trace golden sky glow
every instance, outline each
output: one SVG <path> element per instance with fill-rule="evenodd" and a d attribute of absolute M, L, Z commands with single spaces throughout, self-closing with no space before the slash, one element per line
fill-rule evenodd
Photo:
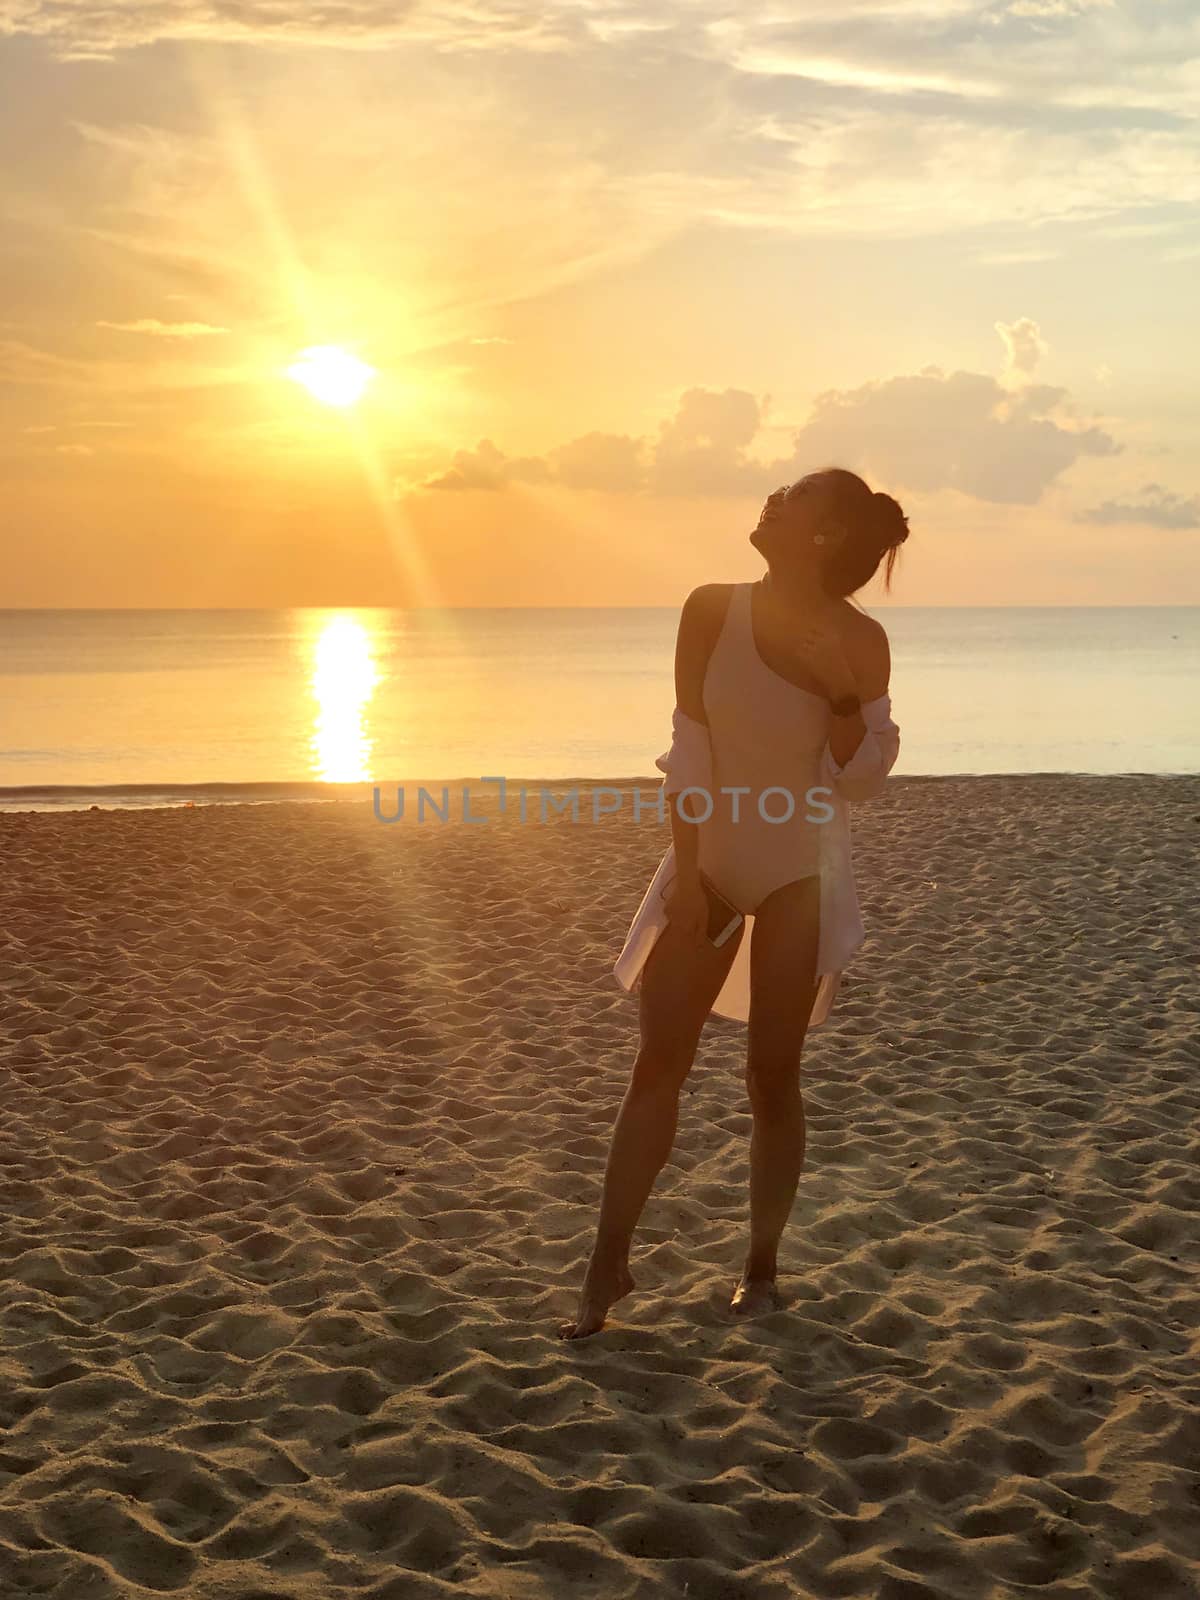
<path fill-rule="evenodd" d="M 780 483 L 826 464 L 849 465 L 902 501 L 913 531 L 897 573 L 896 604 L 1200 603 L 1200 467 L 1195 454 L 1200 168 L 1195 110 L 1200 14 L 1191 0 L 833 0 L 784 11 L 752 1 L 722 10 L 681 0 L 589 0 L 572 7 L 346 0 L 336 8 L 165 0 L 0 0 L 0 449 L 6 538 L 0 605 L 676 604 L 697 581 L 754 577 L 760 564 L 746 542 L 764 496 Z"/>

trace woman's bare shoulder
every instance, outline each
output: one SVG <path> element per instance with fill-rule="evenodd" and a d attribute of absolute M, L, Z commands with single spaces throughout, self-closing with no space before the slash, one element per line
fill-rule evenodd
<path fill-rule="evenodd" d="M 733 583 L 705 583 L 694 588 L 685 599 L 684 606 L 699 614 L 721 609 L 727 604 L 734 587 Z"/>
<path fill-rule="evenodd" d="M 688 626 L 699 634 L 711 637 L 720 626 L 727 611 L 734 587 L 733 583 L 705 583 L 694 588 L 685 599 L 681 616 L 681 627 Z"/>
<path fill-rule="evenodd" d="M 844 600 L 841 609 L 844 647 L 856 677 L 862 688 L 862 698 L 867 699 L 878 698 L 887 692 L 890 678 L 890 646 L 885 628 L 878 620 Z"/>
<path fill-rule="evenodd" d="M 878 620 L 860 607 L 854 604 L 848 599 L 843 599 L 839 606 L 839 613 L 845 626 L 851 634 L 866 639 L 886 638 L 886 630 Z"/>

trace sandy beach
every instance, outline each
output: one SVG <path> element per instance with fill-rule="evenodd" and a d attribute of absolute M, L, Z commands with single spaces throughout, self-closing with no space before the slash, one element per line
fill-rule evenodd
<path fill-rule="evenodd" d="M 611 1128 L 636 1044 L 637 1005 L 612 981 L 611 962 L 668 836 L 647 817 L 504 819 L 378 823 L 368 803 L 0 814 L 0 1071 L 0 1600 L 137 1600 L 167 1592 L 201 1600 L 425 1600 L 462 1593 L 497 1600 L 687 1596 L 689 1600 L 1000 1600 L 1012 1596 L 1185 1600 L 1200 1594 L 1200 1133 L 1196 864 L 1200 777 L 1047 776 L 900 778 L 854 815 L 855 863 L 869 940 L 846 975 L 833 1020 L 805 1049 L 808 1160 L 780 1257 L 784 1310 L 740 1323 L 726 1309 L 745 1245 L 749 1122 L 740 1024 L 711 1019 L 682 1099 L 677 1145 L 647 1207 L 631 1259 L 637 1288 L 596 1338 L 566 1345 L 554 1331 L 575 1305 Z"/>

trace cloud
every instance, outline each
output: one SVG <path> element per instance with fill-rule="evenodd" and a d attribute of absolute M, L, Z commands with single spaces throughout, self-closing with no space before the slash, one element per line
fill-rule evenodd
<path fill-rule="evenodd" d="M 16 385 L 39 385 L 78 384 L 84 382 L 87 376 L 87 362 L 39 349 L 20 340 L 0 340 L 0 381 Z"/>
<path fill-rule="evenodd" d="M 689 226 L 699 219 L 803 235 L 849 228 L 877 237 L 1003 220 L 1022 223 L 1058 219 L 1108 224 L 1119 210 L 1172 202 L 1184 220 L 1200 198 L 1200 169 L 1195 160 L 1195 66 L 1200 53 L 1200 7 L 1184 0 L 821 0 L 791 8 L 750 0 L 734 8 L 714 0 L 581 0 L 566 7 L 524 0 L 182 0 L 0 0 L 0 33 L 37 35 L 61 55 L 112 53 L 164 39 L 288 47 L 289 70 L 321 51 L 358 51 L 361 69 L 405 70 L 409 100 L 433 68 L 441 134 L 458 107 L 488 117 L 482 142 L 514 123 L 538 136 L 548 165 L 590 175 L 609 201 L 623 198 L 645 232 L 661 238 L 651 219 Z M 402 122 L 405 139 L 422 140 L 420 103 Z M 373 99 L 359 96 L 351 122 L 361 122 Z"/>
<path fill-rule="evenodd" d="M 1015 265 L 1036 264 L 1058 259 L 1061 252 L 1051 249 L 1016 249 L 1012 250 L 984 250 L 976 254 L 974 260 L 983 265 Z"/>
<path fill-rule="evenodd" d="M 1139 502 L 1110 500 L 1078 513 L 1076 521 L 1100 525 L 1135 524 L 1164 529 L 1188 529 L 1200 527 L 1200 494 L 1185 498 L 1168 491 L 1155 482 L 1141 487 Z"/>
<path fill-rule="evenodd" d="M 697 197 L 727 220 L 800 231 L 852 228 L 866 235 L 903 233 L 997 221 L 1106 223 L 1123 209 L 1200 198 L 1200 170 L 1195 163 L 1194 74 L 1200 51 L 1200 11 L 1191 0 L 1127 0 L 1127 4 L 1041 4 L 1036 12 L 1005 3 L 879 3 L 863 0 L 779 8 L 759 3 L 739 6 L 706 32 L 710 56 L 728 66 L 729 142 L 745 159 L 741 193 L 734 180 Z"/>
<path fill-rule="evenodd" d="M 455 454 L 449 468 L 418 486 L 427 490 L 500 489 L 517 480 L 612 492 L 721 496 L 758 496 L 823 465 L 844 465 L 893 487 L 929 492 L 948 488 L 992 504 L 1033 504 L 1080 457 L 1115 455 L 1122 447 L 1098 426 L 1080 426 L 1062 416 L 1070 401 L 1062 387 L 1033 383 L 1013 392 L 992 375 L 927 368 L 917 375 L 903 375 L 817 396 L 811 418 L 793 434 L 791 454 L 766 460 L 749 453 L 763 430 L 763 406 L 745 390 L 690 388 L 681 394 L 674 415 L 660 424 L 656 438 L 640 440 L 628 435 L 589 433 L 536 457 L 508 457 L 491 439 Z"/>
<path fill-rule="evenodd" d="M 267 42 L 332 46 L 343 49 L 377 49 L 401 43 L 453 44 L 460 50 L 482 50 L 503 45 L 538 51 L 552 50 L 571 32 L 569 19 L 555 19 L 553 9 L 524 0 L 480 0 L 475 5 L 449 0 L 333 0 L 314 8 L 307 0 L 119 0 L 0 0 L 0 33 L 27 33 L 51 39 L 63 59 L 93 59 L 164 39 L 240 43 Z"/>
<path fill-rule="evenodd" d="M 97 321 L 97 326 L 123 332 L 140 333 L 177 338 L 193 338 L 228 333 L 229 329 L 199 322 L 164 323 L 152 317 L 130 322 Z"/>
<path fill-rule="evenodd" d="M 638 489 L 644 481 L 644 444 L 632 436 L 590 432 L 549 452 L 549 465 L 554 478 L 568 487 L 616 492 L 629 492 Z"/>
<path fill-rule="evenodd" d="M 660 425 L 659 436 L 653 450 L 649 485 L 659 493 L 706 494 L 741 494 L 758 492 L 762 485 L 764 466 L 749 460 L 745 453 L 760 428 L 759 401 L 748 392 L 728 388 L 718 393 L 693 387 L 682 394 L 674 417 Z"/>
<path fill-rule="evenodd" d="M 997 322 L 994 327 L 1004 342 L 1006 349 L 1006 370 L 1010 375 L 1032 373 L 1047 350 L 1038 324 L 1030 318 L 1022 318 L 1011 324 Z"/>
<path fill-rule="evenodd" d="M 546 463 L 538 458 L 507 458 L 490 439 L 482 439 L 474 450 L 464 449 L 455 452 L 450 469 L 424 482 L 424 488 L 448 490 L 494 490 L 521 479 L 544 481 L 551 476 Z"/>
<path fill-rule="evenodd" d="M 947 375 L 934 366 L 919 373 L 872 382 L 850 391 L 829 391 L 817 398 L 813 416 L 795 438 L 795 462 L 834 461 L 882 478 L 887 484 L 928 492 L 950 488 L 977 499 L 996 504 L 1035 504 L 1056 478 L 1082 456 L 1115 454 L 1122 448 L 1099 427 L 1069 427 L 1055 417 L 1068 397 L 1065 389 L 1040 384 L 1014 394 L 990 375 L 959 371 Z"/>
<path fill-rule="evenodd" d="M 593 431 L 551 449 L 543 457 L 508 457 L 488 438 L 474 448 L 455 452 L 449 469 L 425 480 L 419 487 L 438 490 L 497 489 L 516 481 L 555 483 L 571 488 L 620 493 L 702 494 L 735 495 L 760 492 L 767 469 L 747 456 L 747 449 L 760 430 L 761 412 L 758 400 L 747 391 L 692 388 L 681 394 L 675 414 L 660 424 L 656 440 L 641 440 L 629 435 Z"/>
<path fill-rule="evenodd" d="M 135 359 L 118 360 L 65 356 L 18 341 L 0 341 L 0 382 L 15 386 L 58 390 L 64 399 L 85 398 L 90 407 L 102 401 L 153 396 L 159 401 L 172 391 L 227 389 L 245 385 L 248 379 L 260 375 L 248 364 L 201 365 L 194 357 L 176 353 L 176 345 L 155 346 L 153 355 Z M 127 426 L 128 419 L 115 417 L 86 424 L 92 426 Z"/>
<path fill-rule="evenodd" d="M 1091 10 L 1096 10 L 1112 5 L 1113 0 L 1008 0 L 1008 4 L 1003 8 L 1009 16 L 1020 17 L 1066 19 L 1079 17 Z"/>

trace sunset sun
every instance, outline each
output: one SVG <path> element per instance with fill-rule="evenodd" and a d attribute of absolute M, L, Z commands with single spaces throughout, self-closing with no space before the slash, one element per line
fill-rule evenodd
<path fill-rule="evenodd" d="M 350 406 L 358 401 L 375 375 L 374 369 L 351 354 L 335 346 L 313 346 L 302 351 L 294 363 L 286 369 L 286 375 L 302 386 L 316 399 L 326 405 L 342 408 Z"/>

